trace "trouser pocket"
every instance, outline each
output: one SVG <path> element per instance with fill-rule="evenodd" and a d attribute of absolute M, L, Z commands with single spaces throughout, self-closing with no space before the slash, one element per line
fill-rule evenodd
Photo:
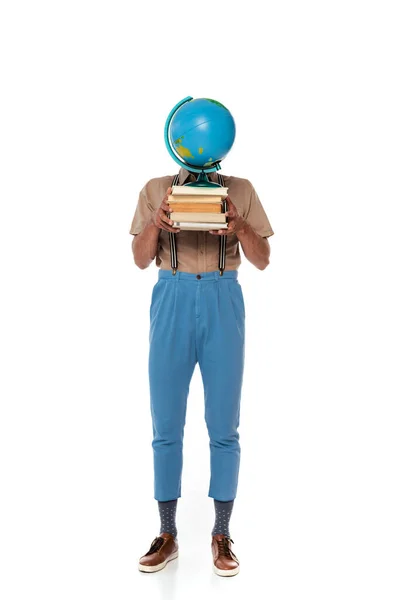
<path fill-rule="evenodd" d="M 156 283 L 153 288 L 149 312 L 150 320 L 153 324 L 156 319 L 159 312 L 162 306 L 162 302 L 166 293 L 167 283 L 166 279 L 159 279 Z"/>
<path fill-rule="evenodd" d="M 229 280 L 228 285 L 229 295 L 235 319 L 238 326 L 240 328 L 244 325 L 245 317 L 245 305 L 242 291 L 240 283 L 236 280 Z"/>

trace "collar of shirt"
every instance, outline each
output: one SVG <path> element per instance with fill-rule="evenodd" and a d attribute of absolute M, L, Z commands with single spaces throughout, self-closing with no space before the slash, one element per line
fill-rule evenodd
<path fill-rule="evenodd" d="M 183 184 L 191 178 L 194 182 L 197 178 L 197 174 L 193 173 L 182 167 L 181 166 L 179 173 L 179 185 L 185 185 Z M 217 174 L 216 172 L 212 172 L 207 174 L 210 180 L 214 182 L 217 182 Z"/>

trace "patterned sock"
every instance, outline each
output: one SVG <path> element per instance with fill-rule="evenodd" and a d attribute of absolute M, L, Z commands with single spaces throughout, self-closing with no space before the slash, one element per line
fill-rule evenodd
<path fill-rule="evenodd" d="M 175 537 L 177 537 L 176 518 L 177 499 L 169 501 L 158 501 L 158 505 L 161 523 L 160 528 L 160 534 L 164 532 L 169 533 Z"/>
<path fill-rule="evenodd" d="M 214 527 L 212 531 L 212 535 L 223 534 L 229 537 L 230 536 L 229 527 L 229 523 L 231 515 L 233 508 L 234 500 L 225 502 L 219 501 L 214 499 L 215 515 L 215 522 Z"/>

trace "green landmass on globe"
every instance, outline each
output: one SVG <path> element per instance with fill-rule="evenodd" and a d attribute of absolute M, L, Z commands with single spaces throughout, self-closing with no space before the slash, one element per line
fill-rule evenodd
<path fill-rule="evenodd" d="M 223 104 L 216 100 L 208 98 L 205 99 L 208 100 L 208 101 L 213 103 L 226 110 L 228 110 Z"/>

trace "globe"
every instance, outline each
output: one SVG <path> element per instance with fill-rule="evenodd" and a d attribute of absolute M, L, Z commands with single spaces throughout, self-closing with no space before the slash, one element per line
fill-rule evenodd
<path fill-rule="evenodd" d="M 195 98 L 187 97 L 175 106 L 167 119 L 165 130 L 165 142 L 171 155 L 177 163 L 191 171 L 202 173 L 218 170 L 220 161 L 226 157 L 234 142 L 236 131 L 234 119 L 229 110 L 219 101 L 208 98 Z"/>

